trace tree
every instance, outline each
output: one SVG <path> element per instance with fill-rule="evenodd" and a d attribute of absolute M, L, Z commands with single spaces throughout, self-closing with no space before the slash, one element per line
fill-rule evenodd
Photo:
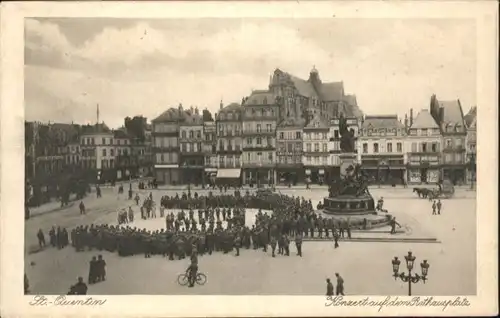
<path fill-rule="evenodd" d="M 127 117 L 125 119 L 125 127 L 128 133 L 139 139 L 141 142 L 145 141 L 146 119 L 142 116 L 134 116 L 133 118 Z"/>

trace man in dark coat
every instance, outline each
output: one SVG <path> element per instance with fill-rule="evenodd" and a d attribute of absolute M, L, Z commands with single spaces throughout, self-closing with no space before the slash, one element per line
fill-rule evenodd
<path fill-rule="evenodd" d="M 297 233 L 295 237 L 295 242 L 297 250 L 297 256 L 303 257 L 302 256 L 302 242 L 303 240 L 302 233 Z"/>
<path fill-rule="evenodd" d="M 88 280 L 88 284 L 93 284 L 96 282 L 97 276 L 97 259 L 94 255 L 89 263 L 89 271 Z"/>
<path fill-rule="evenodd" d="M 326 297 L 327 296 L 334 296 L 334 289 L 333 284 L 332 284 L 330 279 L 328 278 L 326 279 L 327 285 Z"/>
<path fill-rule="evenodd" d="M 103 255 L 98 255 L 97 263 L 96 268 L 97 266 L 97 277 L 99 281 L 105 281 L 106 273 L 106 263 L 102 256 Z"/>
<path fill-rule="evenodd" d="M 42 248 L 46 246 L 45 238 L 42 230 L 43 229 L 39 229 L 38 234 L 37 232 L 37 236 L 40 248 Z"/>

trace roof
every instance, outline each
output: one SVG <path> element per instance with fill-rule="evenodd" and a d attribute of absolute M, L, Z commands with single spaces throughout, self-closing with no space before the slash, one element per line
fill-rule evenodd
<path fill-rule="evenodd" d="M 311 121 L 303 128 L 308 129 L 329 129 L 329 125 L 325 118 L 320 116 L 317 114 L 315 114 Z"/>
<path fill-rule="evenodd" d="M 233 102 L 235 103 L 230 103 L 230 104 L 224 107 L 218 112 L 223 112 L 234 111 L 241 110 L 241 105 L 237 103 Z"/>
<path fill-rule="evenodd" d="M 287 73 L 286 73 L 290 78 L 290 79 L 293 83 L 296 89 L 298 90 L 299 94 L 305 97 L 314 97 L 319 98 L 318 94 L 311 83 L 307 81 Z"/>
<path fill-rule="evenodd" d="M 109 128 L 105 123 L 100 123 L 102 124 L 88 125 L 82 126 L 82 134 L 92 134 L 107 133 L 111 134 L 111 130 Z"/>
<path fill-rule="evenodd" d="M 320 87 L 320 96 L 322 100 L 326 102 L 331 101 L 338 101 L 343 100 L 344 96 L 344 93 L 343 82 L 333 82 L 329 83 L 322 83 Z"/>
<path fill-rule="evenodd" d="M 275 98 L 273 94 L 270 91 L 266 90 L 254 90 L 256 91 L 252 91 L 251 95 L 246 99 L 245 100 L 244 106 L 265 105 L 271 105 L 275 104 Z"/>
<path fill-rule="evenodd" d="M 452 101 L 438 101 L 438 104 L 440 108 L 444 108 L 444 112 L 443 125 L 452 124 L 454 125 L 459 124 L 463 125 L 464 124 L 464 120 L 463 113 L 461 107 L 461 106 L 458 100 L 454 100 Z"/>
<path fill-rule="evenodd" d="M 404 126 L 398 119 L 397 115 L 380 115 L 378 116 L 366 116 L 363 122 L 362 127 L 365 128 L 404 128 Z"/>
<path fill-rule="evenodd" d="M 197 113 L 195 109 L 192 110 L 190 109 L 184 111 L 184 120 L 182 124 L 183 125 L 185 126 L 190 125 L 203 125 L 203 117 L 199 112 Z"/>
<path fill-rule="evenodd" d="M 427 109 L 422 109 L 418 114 L 414 120 L 412 125 L 409 129 L 424 129 L 439 128 L 439 127 L 430 113 Z"/>
<path fill-rule="evenodd" d="M 131 137 L 126 131 L 119 129 L 118 130 L 114 130 L 113 133 L 114 138 L 123 139 L 130 139 Z"/>
<path fill-rule="evenodd" d="M 301 118 L 299 119 L 292 117 L 288 117 L 281 121 L 278 125 L 278 129 L 281 128 L 303 128 L 305 124 L 305 120 Z"/>
<path fill-rule="evenodd" d="M 171 107 L 165 111 L 160 115 L 156 118 L 151 121 L 154 122 L 173 121 L 179 121 L 181 118 L 181 113 L 180 115 L 179 110 L 180 109 Z"/>
<path fill-rule="evenodd" d="M 474 105 L 464 117 L 467 127 L 471 127 L 475 124 L 477 116 L 477 107 L 475 106 Z"/>
<path fill-rule="evenodd" d="M 363 113 L 359 106 L 358 107 L 356 95 L 345 95 L 343 99 L 350 107 L 352 110 L 353 115 L 358 118 L 363 116 Z"/>

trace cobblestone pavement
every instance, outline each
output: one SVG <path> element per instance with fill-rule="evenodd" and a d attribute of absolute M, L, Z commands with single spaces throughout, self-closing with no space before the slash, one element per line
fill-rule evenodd
<path fill-rule="evenodd" d="M 433 236 L 440 240 L 441 244 L 406 243 L 342 242 L 339 249 L 333 249 L 333 242 L 303 242 L 304 258 L 295 256 L 295 246 L 291 244 L 291 257 L 279 256 L 275 258 L 261 251 L 243 250 L 240 257 L 218 253 L 200 258 L 200 270 L 208 276 L 206 285 L 193 288 L 181 287 L 176 282 L 176 276 L 186 270 L 189 260 L 169 261 L 159 256 L 149 259 L 139 256 L 120 258 L 116 254 L 101 252 L 107 262 L 107 281 L 89 286 L 89 294 L 211 294 L 234 295 L 279 294 L 302 295 L 324 294 L 326 277 L 334 278 L 334 273 L 339 272 L 345 279 L 347 295 L 406 295 L 407 285 L 391 277 L 391 259 L 395 256 L 403 258 L 410 249 L 417 256 L 416 267 L 425 258 L 431 264 L 428 283 L 412 287 L 414 295 L 470 295 L 476 293 L 476 203 L 472 192 L 457 191 L 457 198 L 443 201 L 443 210 L 440 216 L 432 216 L 431 203 L 427 200 L 417 199 L 410 190 L 392 191 L 388 189 L 370 189 L 375 198 L 384 196 L 385 207 L 412 236 Z M 32 293 L 53 294 L 65 293 L 78 276 L 88 276 L 88 260 L 100 252 L 94 251 L 77 253 L 69 247 L 60 251 L 49 248 L 38 253 L 26 255 L 25 266 L 30 282 Z M 27 248 L 36 244 L 36 231 L 41 227 L 46 233 L 51 225 L 60 225 L 69 229 L 78 224 L 101 223 L 116 223 L 116 210 L 133 204 L 123 195 L 119 197 L 113 189 L 103 189 L 103 198 L 97 199 L 93 196 L 86 199 L 87 215 L 80 216 L 77 206 L 40 216 L 26 221 L 26 237 L 25 244 Z M 295 189 L 284 189 L 280 192 L 310 198 L 315 206 L 327 192 Z M 177 191 L 153 191 L 154 200 L 167 193 L 171 194 Z M 161 226 L 163 219 L 143 221 Z"/>

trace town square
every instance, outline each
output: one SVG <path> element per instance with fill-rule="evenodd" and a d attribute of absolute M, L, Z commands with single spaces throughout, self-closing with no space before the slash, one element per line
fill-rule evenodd
<path fill-rule="evenodd" d="M 346 21 L 321 20 L 319 26 L 306 19 L 265 20 L 247 19 L 184 20 L 26 18 L 25 25 L 24 214 L 24 285 L 26 295 L 311 295 L 343 296 L 376 295 L 426 296 L 476 295 L 478 291 L 476 196 L 476 138 L 478 109 L 475 88 L 475 27 L 466 21 L 445 22 L 380 20 Z M 415 50 L 410 47 L 431 47 L 427 41 L 435 41 L 434 50 Z M 435 38 L 424 40 L 419 34 L 435 34 Z M 451 52 L 461 52 L 460 64 Z M 406 43 L 392 34 L 405 34 Z"/>

